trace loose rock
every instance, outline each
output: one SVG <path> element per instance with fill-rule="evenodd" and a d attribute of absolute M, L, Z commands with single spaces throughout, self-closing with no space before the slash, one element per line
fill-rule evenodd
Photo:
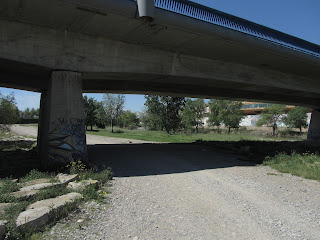
<path fill-rule="evenodd" d="M 23 199 L 27 199 L 31 198 L 36 195 L 39 191 L 40 190 L 30 190 L 28 191 L 20 191 L 11 193 L 10 195 L 16 198 Z"/>
<path fill-rule="evenodd" d="M 20 191 L 24 191 L 39 190 L 43 188 L 49 187 L 57 185 L 61 185 L 60 181 L 59 183 L 45 183 L 37 184 L 21 188 Z"/>
<path fill-rule="evenodd" d="M 71 203 L 78 199 L 82 198 L 82 195 L 78 193 L 71 193 L 54 198 L 44 200 L 34 203 L 27 207 L 26 211 L 22 212 L 17 218 L 16 223 L 17 228 L 26 227 L 24 228 L 35 227 L 40 227 L 48 223 L 54 216 L 55 211 L 62 208 L 69 203 Z"/>
<path fill-rule="evenodd" d="M 79 175 L 77 174 L 70 175 L 61 173 L 57 175 L 57 179 L 61 182 L 60 183 L 66 184 L 73 181 L 78 180 L 79 180 Z"/>
<path fill-rule="evenodd" d="M 84 190 L 85 187 L 91 185 L 95 185 L 95 187 L 98 187 L 98 182 L 99 181 L 90 179 L 88 180 L 83 180 L 80 182 L 70 182 L 67 187 L 67 188 L 75 190 L 80 190 L 80 191 Z"/>
<path fill-rule="evenodd" d="M 52 181 L 52 179 L 45 178 L 42 178 L 33 180 L 23 183 L 19 183 L 20 186 L 25 187 L 33 185 L 41 184 L 46 183 L 51 183 Z"/>

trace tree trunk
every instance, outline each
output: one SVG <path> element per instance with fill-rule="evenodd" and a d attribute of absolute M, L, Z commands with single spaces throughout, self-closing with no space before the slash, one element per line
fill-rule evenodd
<path fill-rule="evenodd" d="M 273 127 L 273 136 L 275 136 L 275 129 L 276 129 L 274 125 Z"/>
<path fill-rule="evenodd" d="M 229 135 L 231 131 L 231 127 L 229 127 L 228 132 Z"/>
<path fill-rule="evenodd" d="M 93 131 L 93 125 L 91 123 L 90 127 L 91 125 L 91 131 Z"/>
<path fill-rule="evenodd" d="M 113 134 L 113 121 L 111 117 L 111 131 Z"/>

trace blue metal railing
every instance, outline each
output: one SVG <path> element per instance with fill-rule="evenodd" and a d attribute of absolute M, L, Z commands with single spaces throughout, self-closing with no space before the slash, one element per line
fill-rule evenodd
<path fill-rule="evenodd" d="M 320 58 L 320 46 L 275 30 L 228 14 L 221 12 L 217 10 L 206 7 L 196 3 L 185 0 L 154 0 L 155 4 L 155 7 L 190 17 L 206 22 L 214 24 L 223 27 L 241 32 L 282 46 Z"/>

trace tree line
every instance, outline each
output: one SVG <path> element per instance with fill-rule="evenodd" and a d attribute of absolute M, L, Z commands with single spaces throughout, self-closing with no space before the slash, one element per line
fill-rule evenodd
<path fill-rule="evenodd" d="M 179 97 L 165 96 L 145 96 L 146 101 L 144 111 L 138 114 L 129 110 L 125 111 L 124 108 L 126 99 L 124 94 L 104 94 L 102 101 L 98 101 L 92 98 L 85 96 L 83 98 L 86 128 L 93 130 L 93 126 L 104 128 L 109 125 L 113 133 L 115 125 L 123 128 L 134 129 L 141 125 L 150 130 L 156 130 L 165 131 L 170 134 L 181 131 L 198 133 L 200 128 L 204 126 L 204 118 L 207 113 L 208 119 L 208 125 L 216 127 L 219 130 L 221 126 L 225 126 L 230 134 L 232 129 L 238 129 L 244 116 L 241 110 L 242 106 L 242 102 L 227 100 L 211 100 L 207 103 L 202 99 L 195 99 Z M 266 126 L 271 127 L 273 131 L 273 135 L 277 135 L 278 126 L 282 123 L 291 128 L 299 128 L 301 133 L 302 129 L 307 127 L 307 109 L 302 107 L 296 107 L 286 113 L 285 105 L 274 104 L 267 108 L 262 112 L 261 117 L 257 123 L 257 126 Z M 21 119 L 39 119 L 39 109 L 28 108 L 20 112 L 16 104 L 14 93 L 4 96 L 0 94 L 0 124 L 11 124 L 21 122 Z M 207 107 L 211 110 L 206 112 Z"/>
<path fill-rule="evenodd" d="M 30 108 L 32 109 L 26 108 L 25 110 L 21 111 L 18 109 L 14 94 L 12 93 L 8 95 L 2 95 L 0 92 L 0 124 L 8 125 L 16 123 L 24 123 L 24 120 L 36 120 L 33 122 L 36 122 L 39 117 L 39 107 L 38 109 Z"/>
<path fill-rule="evenodd" d="M 132 129 L 137 128 L 140 122 L 137 114 L 132 112 L 128 110 L 124 112 L 125 99 L 125 95 L 119 94 L 104 94 L 103 99 L 101 102 L 94 99 L 86 96 L 83 97 L 85 118 L 85 124 L 87 129 L 90 125 L 90 130 L 92 130 L 95 125 L 100 128 L 104 128 L 108 125 L 110 125 L 112 133 L 114 130 L 114 126 L 118 126 L 122 128 Z"/>

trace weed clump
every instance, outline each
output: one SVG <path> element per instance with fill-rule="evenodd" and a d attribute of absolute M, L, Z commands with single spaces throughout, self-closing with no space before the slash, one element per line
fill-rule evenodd
<path fill-rule="evenodd" d="M 50 173 L 46 172 L 42 172 L 38 170 L 34 169 L 32 170 L 28 173 L 27 173 L 25 177 L 20 178 L 19 182 L 22 183 L 28 182 L 29 181 L 43 178 L 47 178 L 49 179 L 54 177 L 54 175 Z"/>

